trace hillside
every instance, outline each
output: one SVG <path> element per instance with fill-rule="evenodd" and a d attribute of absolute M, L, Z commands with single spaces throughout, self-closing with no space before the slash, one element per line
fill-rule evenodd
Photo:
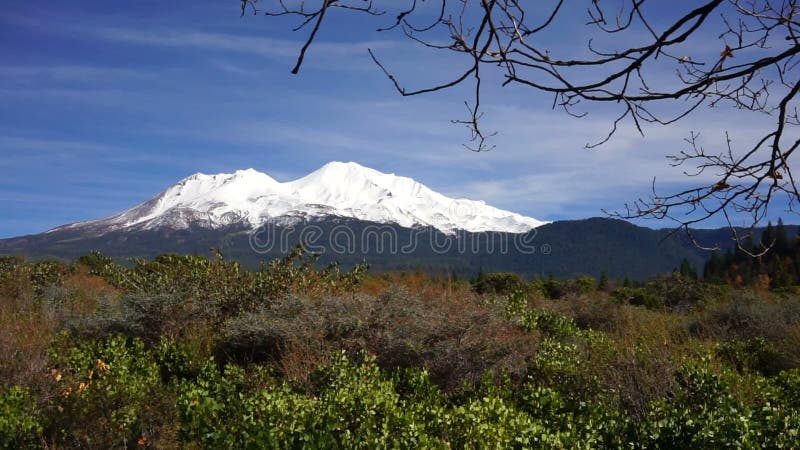
<path fill-rule="evenodd" d="M 503 233 L 468 233 L 446 234 L 430 228 L 416 229 L 349 219 L 330 219 L 298 224 L 291 228 L 274 226 L 274 236 L 285 235 L 282 245 L 275 241 L 269 250 L 258 253 L 251 248 L 249 228 L 237 225 L 214 229 L 191 227 L 177 230 L 166 228 L 111 232 L 101 236 L 85 236 L 73 229 L 61 229 L 42 234 L 0 240 L 0 254 L 23 255 L 32 258 L 74 259 L 95 249 L 120 261 L 136 257 L 150 258 L 162 253 L 199 254 L 206 255 L 214 248 L 250 267 L 281 254 L 299 242 L 302 236 L 311 249 L 323 253 L 322 261 L 338 261 L 348 267 L 363 261 L 368 262 L 374 271 L 411 270 L 419 268 L 432 272 L 452 272 L 469 277 L 482 269 L 486 271 L 512 271 L 527 275 L 566 277 L 585 275 L 599 276 L 604 270 L 610 277 L 642 279 L 677 268 L 684 258 L 700 269 L 710 254 L 695 247 L 679 234 L 666 239 L 667 231 L 637 226 L 624 221 L 602 218 L 552 222 L 525 234 Z M 705 242 L 731 243 L 726 229 L 714 230 L 697 230 L 696 235 Z M 345 243 L 352 243 L 352 248 L 342 251 Z M 796 227 L 787 227 L 792 234 L 797 232 Z M 313 233 L 320 236 L 310 243 Z M 413 251 L 406 248 L 415 241 Z M 472 250 L 472 243 L 477 243 L 477 251 Z M 378 246 L 379 235 L 383 248 Z"/>

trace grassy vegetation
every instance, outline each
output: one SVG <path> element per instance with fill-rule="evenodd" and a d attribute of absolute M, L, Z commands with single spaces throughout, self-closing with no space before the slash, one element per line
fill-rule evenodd
<path fill-rule="evenodd" d="M 800 443 L 800 296 L 794 288 L 716 286 L 677 273 L 636 286 L 605 279 L 523 280 L 512 274 L 485 274 L 471 281 L 429 277 L 421 273 L 367 274 L 363 266 L 344 272 L 336 266 L 317 268 L 313 258 L 300 251 L 250 272 L 223 258 L 165 255 L 124 268 L 95 253 L 69 265 L 4 258 L 0 267 L 0 448 L 720 448 L 792 448 Z"/>

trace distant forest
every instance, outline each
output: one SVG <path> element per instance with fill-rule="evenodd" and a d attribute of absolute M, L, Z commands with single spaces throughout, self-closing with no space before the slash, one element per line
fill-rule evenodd
<path fill-rule="evenodd" d="M 717 252 L 713 253 L 705 265 L 703 272 L 703 277 L 710 282 L 730 284 L 737 286 L 750 285 L 768 288 L 779 288 L 800 284 L 800 241 L 797 236 L 790 236 L 784 223 L 780 219 L 775 227 L 770 222 L 758 240 L 751 236 L 745 237 L 740 248 L 731 249 L 724 253 Z"/>

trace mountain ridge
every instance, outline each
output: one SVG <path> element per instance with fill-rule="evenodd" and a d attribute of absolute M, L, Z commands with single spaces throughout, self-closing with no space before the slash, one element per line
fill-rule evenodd
<path fill-rule="evenodd" d="M 673 270 L 685 259 L 700 269 L 711 253 L 699 249 L 681 235 L 669 235 L 669 230 L 656 230 L 609 218 L 594 218 L 552 222 L 525 233 L 462 233 L 447 235 L 432 228 L 414 229 L 353 219 L 328 217 L 289 226 L 275 225 L 274 233 L 288 237 L 282 244 L 288 249 L 304 240 L 303 229 L 310 228 L 321 238 L 311 244 L 321 250 L 321 263 L 339 262 L 346 268 L 365 261 L 377 272 L 422 270 L 435 273 L 454 273 L 460 276 L 473 276 L 481 270 L 487 272 L 508 271 L 530 276 L 553 276 L 563 278 L 583 275 L 600 276 L 603 272 L 614 278 L 644 279 Z M 130 262 L 132 258 L 151 258 L 164 253 L 212 255 L 211 248 L 219 250 L 226 258 L 236 260 L 251 268 L 257 268 L 263 262 L 286 254 L 279 244 L 266 249 L 253 246 L 253 230 L 238 223 L 218 229 L 195 227 L 177 230 L 166 228 L 132 231 L 120 230 L 99 236 L 86 236 L 80 230 L 70 229 L 0 240 L 0 254 L 23 256 L 33 259 L 54 259 L 71 260 L 96 250 L 120 262 Z M 344 251 L 337 250 L 336 233 L 342 229 L 350 230 L 355 237 L 377 230 L 393 236 L 401 250 L 394 250 L 385 244 L 382 251 L 374 240 L 355 240 L 352 249 Z M 719 244 L 724 248 L 731 248 L 730 230 L 722 229 L 697 231 L 694 236 L 704 244 Z M 474 252 L 459 246 L 458 242 L 479 242 L 480 251 Z M 514 245 L 517 238 L 534 251 L 522 251 Z M 401 251 L 412 239 L 417 244 L 413 251 Z M 787 234 L 797 234 L 798 226 L 787 225 Z M 449 241 L 452 245 L 444 252 L 441 245 Z M 507 251 L 501 251 L 505 243 Z"/>
<path fill-rule="evenodd" d="M 152 198 L 109 218 L 64 225 L 42 233 L 0 240 L 0 254 L 45 258 L 74 259 L 95 249 L 120 261 L 137 257 L 149 258 L 164 253 L 208 253 L 213 247 L 251 267 L 286 253 L 287 247 L 302 243 L 316 245 L 325 261 L 352 265 L 365 260 L 378 270 L 411 270 L 418 268 L 471 275 L 479 271 L 511 271 L 538 276 L 552 275 L 562 277 L 606 273 L 613 277 L 645 278 L 674 269 L 685 259 L 699 268 L 711 254 L 696 247 L 686 237 L 609 218 L 598 218 L 545 222 L 492 207 L 481 201 L 448 198 L 407 177 L 387 174 L 353 163 L 332 162 L 303 177 L 284 183 L 251 168 L 227 174 L 192 174 Z M 701 243 L 729 248 L 733 245 L 729 229 L 693 230 L 693 234 Z M 260 231 L 267 231 L 266 247 L 257 242 Z"/>
<path fill-rule="evenodd" d="M 492 207 L 481 201 L 447 197 L 408 177 L 384 173 L 353 162 L 334 162 L 326 164 L 312 173 L 292 181 L 282 182 L 252 168 L 231 173 L 211 174 L 197 173 L 183 179 L 152 198 L 114 216 L 56 227 L 48 233 L 82 228 L 87 234 L 98 235 L 119 230 L 135 230 L 161 228 L 185 229 L 194 226 L 212 229 L 240 223 L 254 228 L 274 220 L 287 225 L 312 218 L 341 217 L 380 223 L 393 223 L 407 228 L 431 226 L 447 234 L 460 230 L 474 232 L 493 231 L 522 233 L 548 222 Z"/>

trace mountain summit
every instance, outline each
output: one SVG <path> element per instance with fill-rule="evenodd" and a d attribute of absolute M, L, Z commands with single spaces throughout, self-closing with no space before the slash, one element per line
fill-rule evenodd
<path fill-rule="evenodd" d="M 489 206 L 481 201 L 448 198 L 409 178 L 380 172 L 353 162 L 331 162 L 308 175 L 293 181 L 282 183 L 254 169 L 240 170 L 230 174 L 209 175 L 198 173 L 182 180 L 155 197 L 120 214 L 104 219 L 66 225 L 49 231 L 79 230 L 98 235 L 120 230 L 143 230 L 163 228 L 183 229 L 195 226 L 212 229 L 238 224 L 254 227 L 270 222 L 286 225 L 306 220 L 341 217 L 408 227 L 430 226 L 446 233 L 462 230 L 472 232 L 492 231 L 518 233 L 526 232 L 545 223 L 536 219 Z"/>

